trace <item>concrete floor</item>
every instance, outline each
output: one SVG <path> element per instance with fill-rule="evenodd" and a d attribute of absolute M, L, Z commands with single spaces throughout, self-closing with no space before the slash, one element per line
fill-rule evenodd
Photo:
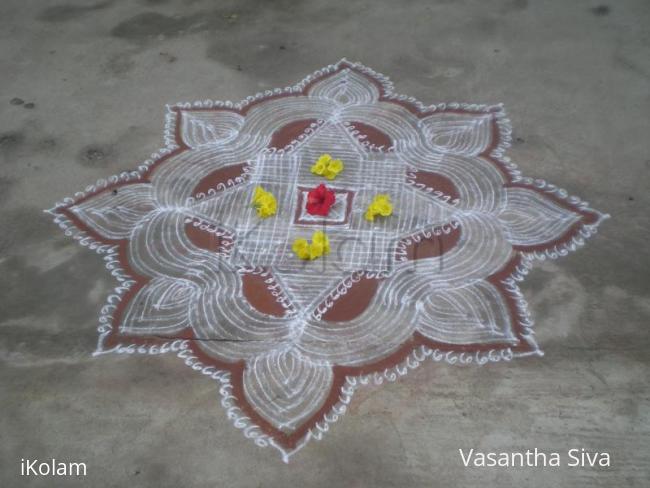
<path fill-rule="evenodd" d="M 650 218 L 650 122 L 650 4 L 645 0 L 610 1 L 609 6 L 593 1 L 329 1 L 54 1 L 2 0 L 0 16 L 0 486 L 303 487 L 591 486 L 646 486 L 650 475 L 650 338 Z M 311 443 L 286 466 L 274 449 L 258 449 L 230 424 L 219 405 L 215 383 L 197 378 L 174 357 L 90 357 L 96 341 L 95 323 L 103 300 L 113 285 L 100 257 L 66 239 L 41 210 L 99 178 L 132 168 L 162 144 L 164 103 L 209 98 L 237 100 L 261 90 L 291 84 L 306 74 L 346 56 L 391 76 L 399 91 L 426 101 L 504 102 L 514 125 L 512 156 L 525 173 L 561 185 L 612 216 L 584 249 L 558 262 L 540 265 L 524 283 L 545 357 L 477 368 L 428 363 L 394 385 L 359 390 L 349 414 L 320 442 Z M 582 447 L 612 454 L 611 468 L 571 468 L 467 469 L 460 463 L 459 447 L 499 451 L 532 448 L 561 452 Z M 19 477 L 21 457 L 86 461 L 89 476 L 75 480 Z"/>

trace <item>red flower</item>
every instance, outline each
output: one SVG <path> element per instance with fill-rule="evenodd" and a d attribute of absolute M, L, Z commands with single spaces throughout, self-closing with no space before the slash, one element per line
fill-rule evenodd
<path fill-rule="evenodd" d="M 307 197 L 306 209 L 309 214 L 316 215 L 327 216 L 330 208 L 335 203 L 335 195 L 333 191 L 328 189 L 324 184 L 320 184 L 319 186 L 309 191 Z"/>

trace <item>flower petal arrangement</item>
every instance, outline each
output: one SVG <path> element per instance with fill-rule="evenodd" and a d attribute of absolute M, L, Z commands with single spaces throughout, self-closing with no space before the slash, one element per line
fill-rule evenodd
<path fill-rule="evenodd" d="M 331 207 L 335 202 L 336 198 L 334 192 L 326 187 L 324 184 L 320 184 L 319 186 L 309 191 L 307 197 L 306 209 L 309 214 L 316 215 L 327 216 Z"/>
<path fill-rule="evenodd" d="M 335 179 L 338 174 L 344 169 L 344 163 L 339 159 L 334 159 L 328 154 L 322 154 L 318 159 L 311 168 L 312 173 L 326 177 L 329 181 Z"/>
<path fill-rule="evenodd" d="M 313 73 L 294 86 L 258 94 L 236 103 L 209 101 L 169 105 L 165 129 L 165 146 L 135 169 L 98 182 L 47 210 L 65 233 L 101 255 L 118 283 L 101 310 L 96 354 L 175 354 L 201 377 L 215 380 L 229 420 L 259 446 L 275 447 L 285 462 L 312 439 L 321 439 L 348 408 L 356 389 L 370 382 L 378 384 L 396 380 L 415 367 L 431 361 L 479 365 L 542 354 L 533 332 L 533 321 L 519 286 L 536 261 L 559 258 L 582 246 L 607 216 L 552 184 L 523 176 L 506 154 L 512 130 L 502 106 L 454 103 L 427 105 L 395 92 L 387 78 L 360 64 L 343 60 Z"/>
<path fill-rule="evenodd" d="M 277 212 L 277 202 L 275 198 L 271 193 L 266 191 L 260 186 L 255 188 L 252 202 L 257 210 L 258 217 L 267 218 L 273 215 Z"/>
<path fill-rule="evenodd" d="M 299 259 L 308 260 L 312 260 L 330 253 L 330 243 L 328 238 L 323 231 L 317 231 L 312 235 L 312 239 L 311 243 L 306 240 L 308 239 L 300 238 L 296 239 L 293 244 L 292 249 Z"/>
<path fill-rule="evenodd" d="M 367 209 L 365 215 L 366 220 L 373 222 L 375 218 L 377 216 L 389 217 L 392 214 L 393 208 L 389 195 L 380 194 L 375 196 L 370 204 Z"/>

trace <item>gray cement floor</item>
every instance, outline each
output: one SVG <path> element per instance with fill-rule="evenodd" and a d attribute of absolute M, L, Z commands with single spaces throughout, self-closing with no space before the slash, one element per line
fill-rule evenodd
<path fill-rule="evenodd" d="M 46 1 L 2 0 L 0 10 L 0 486 L 303 487 L 592 486 L 646 486 L 650 475 L 650 339 L 649 217 L 650 159 L 650 5 L 646 0 L 596 1 L 321 1 Z M 90 357 L 96 341 L 95 324 L 102 303 L 113 284 L 99 257 L 64 237 L 41 210 L 99 178 L 130 168 L 162 145 L 164 103 L 207 98 L 239 99 L 264 89 L 285 85 L 344 56 L 391 76 L 399 91 L 426 101 L 504 102 L 513 122 L 515 142 L 510 154 L 525 172 L 560 185 L 612 216 L 583 250 L 563 260 L 539 266 L 522 287 L 530 302 L 545 357 L 479 368 L 427 364 L 394 385 L 360 390 L 349 413 L 322 442 L 312 443 L 285 466 L 274 450 L 257 448 L 229 423 L 219 405 L 215 383 L 197 378 L 174 357 Z M 500 450 L 535 448 L 562 452 L 579 447 L 612 453 L 611 468 L 466 469 L 461 464 L 458 448 Z M 20 458 L 53 458 L 87 462 L 88 477 L 76 480 L 20 478 Z"/>

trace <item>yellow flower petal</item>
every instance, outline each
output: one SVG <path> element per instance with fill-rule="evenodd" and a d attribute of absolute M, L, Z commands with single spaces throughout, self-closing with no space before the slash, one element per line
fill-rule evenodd
<path fill-rule="evenodd" d="M 322 154 L 318 159 L 311 168 L 312 173 L 319 175 L 323 175 L 326 172 L 328 164 L 333 158 L 328 154 Z"/>
<path fill-rule="evenodd" d="M 311 172 L 318 175 L 323 175 L 327 169 L 327 168 L 326 164 L 320 161 L 317 161 L 311 168 Z"/>
<path fill-rule="evenodd" d="M 261 186 L 257 186 L 254 191 L 253 199 L 253 203 L 255 203 L 261 199 L 266 192 L 265 191 Z"/>
<path fill-rule="evenodd" d="M 313 243 L 309 246 L 310 258 L 310 259 L 314 259 L 323 255 L 324 251 L 324 247 L 322 243 Z"/>
<path fill-rule="evenodd" d="M 317 163 L 323 163 L 321 164 L 326 165 L 332 160 L 332 156 L 328 154 L 322 154 L 317 161 Z"/>
<path fill-rule="evenodd" d="M 272 205 L 275 203 L 275 199 L 272 195 L 268 194 L 265 194 L 258 200 L 259 204 L 267 206 Z"/>
<path fill-rule="evenodd" d="M 315 231 L 312 236 L 312 242 L 310 243 L 304 238 L 295 239 L 291 248 L 298 258 L 305 260 L 313 260 L 330 253 L 330 245 L 329 240 L 324 232 L 320 231 Z"/>
<path fill-rule="evenodd" d="M 338 159 L 334 160 L 330 154 L 324 154 L 319 157 L 317 161 L 312 165 L 311 170 L 312 173 L 326 177 L 329 180 L 333 180 L 344 168 L 343 162 Z"/>
<path fill-rule="evenodd" d="M 382 201 L 383 202 L 377 202 L 375 207 L 377 212 L 378 213 L 383 216 L 390 216 L 392 213 L 392 205 L 390 202 L 386 202 Z"/>
<path fill-rule="evenodd" d="M 298 238 L 296 239 L 295 239 L 293 244 L 292 246 L 292 250 L 297 253 L 300 249 L 304 249 L 308 247 L 308 245 L 309 245 L 307 240 L 303 238 Z"/>
<path fill-rule="evenodd" d="M 257 207 L 257 212 L 258 216 L 262 218 L 266 218 L 271 216 L 275 214 L 275 211 L 270 207 L 262 205 L 262 206 Z"/>
<path fill-rule="evenodd" d="M 329 161 L 327 166 L 327 170 L 335 174 L 336 175 L 341 172 L 344 168 L 343 162 L 341 160 L 338 159 Z"/>
<path fill-rule="evenodd" d="M 271 192 L 266 191 L 260 186 L 255 188 L 252 202 L 256 209 L 259 217 L 266 218 L 275 214 L 277 210 L 277 201 Z"/>
<path fill-rule="evenodd" d="M 311 259 L 310 252 L 310 246 L 307 240 L 303 238 L 299 238 L 294 241 L 292 247 L 292 251 L 296 254 L 298 258 L 305 260 L 307 259 Z"/>
<path fill-rule="evenodd" d="M 370 221 L 374 221 L 374 216 L 380 215 L 386 217 L 391 215 L 393 208 L 389 195 L 383 194 L 377 194 L 373 199 L 373 200 L 368 207 L 365 216 L 366 220 Z"/>
<path fill-rule="evenodd" d="M 330 251 L 330 244 L 329 239 L 323 231 L 315 231 L 312 236 L 312 245 L 319 245 L 322 249 L 322 254 L 328 255 Z"/>

